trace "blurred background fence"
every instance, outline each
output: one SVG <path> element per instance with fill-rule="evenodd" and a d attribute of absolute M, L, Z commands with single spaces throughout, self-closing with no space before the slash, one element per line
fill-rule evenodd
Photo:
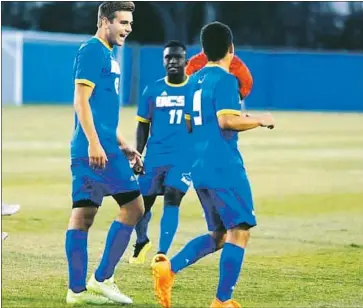
<path fill-rule="evenodd" d="M 363 111 L 363 2 L 337 4 L 330 2 L 305 3 L 299 2 L 266 4 L 207 2 L 196 3 L 192 2 L 136 2 L 134 30 L 125 48 L 115 48 L 115 54 L 122 68 L 122 75 L 120 105 L 137 105 L 138 97 L 147 84 L 165 75 L 162 65 L 162 46 L 168 39 L 180 39 L 188 45 L 188 57 L 200 51 L 198 36 L 202 24 L 217 19 L 230 24 L 235 34 L 237 55 L 248 65 L 254 78 L 254 87 L 246 102 L 247 107 L 253 109 L 306 110 L 330 110 Z M 10 27 L 2 30 L 2 104 L 71 104 L 73 93 L 72 73 L 74 57 L 81 43 L 94 34 L 98 2 L 12 2 L 2 4 L 2 15 L 3 25 Z M 54 18 L 55 10 L 58 18 Z M 68 21 L 63 20 L 68 16 Z"/>

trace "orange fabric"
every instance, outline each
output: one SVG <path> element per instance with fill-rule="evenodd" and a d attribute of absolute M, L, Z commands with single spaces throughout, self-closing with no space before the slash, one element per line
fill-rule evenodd
<path fill-rule="evenodd" d="M 237 77 L 239 81 L 240 89 L 240 93 L 244 99 L 246 97 L 250 94 L 253 84 L 253 79 L 251 74 L 248 68 L 242 60 L 241 60 L 235 55 L 231 63 L 230 68 L 230 73 Z M 186 69 L 186 74 L 191 75 L 196 72 L 203 68 L 208 62 L 207 58 L 205 54 L 201 52 L 191 58 L 188 62 Z"/>

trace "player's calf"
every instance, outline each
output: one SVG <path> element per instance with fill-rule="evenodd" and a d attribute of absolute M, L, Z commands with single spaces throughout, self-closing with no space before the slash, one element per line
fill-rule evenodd
<path fill-rule="evenodd" d="M 231 300 L 233 291 L 238 280 L 243 262 L 244 259 L 245 249 L 247 245 L 250 234 L 249 233 L 250 225 L 243 223 L 234 227 L 227 231 L 226 239 L 221 256 L 220 263 L 220 274 L 218 287 L 216 297 L 221 303 L 227 302 Z"/>
<path fill-rule="evenodd" d="M 95 281 L 101 283 L 110 279 L 113 275 L 116 267 L 128 245 L 135 225 L 142 216 L 144 212 L 144 208 L 141 196 L 139 191 L 132 191 L 127 193 L 120 193 L 113 196 L 119 205 L 120 209 L 116 220 L 112 223 L 107 236 L 104 252 L 100 263 L 95 273 Z"/>
<path fill-rule="evenodd" d="M 134 246 L 134 251 L 133 255 L 129 259 L 129 263 L 134 264 L 144 264 L 146 259 L 147 254 L 152 247 L 152 244 L 149 239 L 147 233 L 148 229 L 148 225 L 152 215 L 151 210 L 152 207 L 155 202 L 157 195 L 149 195 L 147 196 L 143 196 L 144 205 L 145 209 L 145 213 L 136 225 L 135 228 L 137 236 L 136 242 Z"/>
<path fill-rule="evenodd" d="M 160 227 L 159 254 L 167 254 L 177 230 L 179 221 L 179 207 L 183 198 L 186 194 L 172 187 L 166 186 L 164 194 L 164 208 L 163 215 L 160 222 Z"/>
<path fill-rule="evenodd" d="M 82 292 L 86 290 L 86 281 L 88 257 L 87 249 L 88 231 L 93 222 L 98 209 L 98 204 L 95 203 L 89 200 L 82 200 L 74 202 L 71 216 L 69 220 L 68 229 L 66 235 L 65 248 L 68 262 L 69 278 L 69 289 L 71 292 L 78 293 Z M 79 295 L 76 300 L 80 300 Z"/>

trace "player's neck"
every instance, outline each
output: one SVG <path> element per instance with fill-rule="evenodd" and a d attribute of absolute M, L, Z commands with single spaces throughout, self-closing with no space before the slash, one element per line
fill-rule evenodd
<path fill-rule="evenodd" d="M 105 31 L 102 29 L 98 29 L 95 35 L 95 37 L 97 37 L 99 39 L 110 48 L 112 49 L 114 47 L 108 42 L 107 37 Z"/>
<path fill-rule="evenodd" d="M 217 61 L 210 61 L 206 64 L 212 66 L 219 66 L 226 70 L 227 71 L 229 71 L 230 64 L 229 61 L 228 61 L 224 59 Z"/>
<path fill-rule="evenodd" d="M 184 74 L 179 74 L 181 75 L 177 74 L 179 75 L 167 75 L 167 79 L 168 83 L 175 84 L 180 84 L 184 82 L 187 78 L 188 77 Z"/>

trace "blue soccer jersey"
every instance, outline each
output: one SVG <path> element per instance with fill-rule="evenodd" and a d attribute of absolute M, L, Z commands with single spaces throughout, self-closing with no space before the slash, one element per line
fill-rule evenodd
<path fill-rule="evenodd" d="M 196 189 L 198 197 L 202 205 L 209 230 L 214 231 L 233 228 L 241 224 L 246 224 L 252 227 L 256 225 L 252 194 L 248 178 L 244 168 L 242 157 L 238 149 L 238 133 L 234 131 L 221 129 L 218 122 L 218 117 L 224 114 L 241 115 L 241 107 L 239 99 L 237 79 L 219 66 L 206 67 L 191 77 L 191 92 L 193 99 L 186 107 L 186 118 L 190 119 L 192 123 L 191 143 L 193 147 L 193 161 L 192 170 L 193 184 Z"/>
<path fill-rule="evenodd" d="M 96 37 L 93 37 L 81 46 L 77 54 L 74 65 L 74 82 L 88 85 L 93 88 L 93 92 L 89 101 L 95 127 L 102 146 L 107 154 L 112 154 L 118 152 L 118 147 L 116 134 L 119 118 L 119 94 L 120 68 L 118 63 L 112 54 L 112 50 L 107 43 Z M 71 144 L 71 154 L 72 158 L 88 156 L 88 141 L 78 119 L 77 115 L 75 115 L 75 125 L 74 132 Z"/>
<path fill-rule="evenodd" d="M 141 100 L 139 104 L 137 115 L 137 120 L 141 122 L 151 123 L 151 135 L 147 144 L 147 152 L 144 163 L 145 167 L 145 174 L 139 177 L 140 189 L 143 195 L 163 195 L 166 186 L 172 187 L 185 193 L 188 189 L 191 183 L 191 173 L 190 148 L 184 114 L 184 110 L 186 102 L 189 98 L 189 84 L 188 79 L 180 85 L 174 85 L 167 82 L 166 78 L 163 78 L 150 85 L 145 89 Z"/>
<path fill-rule="evenodd" d="M 233 186 L 234 182 L 234 175 L 244 169 L 243 165 L 243 161 L 238 149 L 238 133 L 234 131 L 220 129 L 218 122 L 218 116 L 222 114 L 241 114 L 241 106 L 238 91 L 238 82 L 236 78 L 219 66 L 208 66 L 191 77 L 191 92 L 193 99 L 188 101 L 186 108 L 186 118 L 191 118 L 193 129 L 192 137 L 193 149 L 193 166 L 192 173 L 194 185 L 198 188 L 198 185 L 213 188 Z"/>
<path fill-rule="evenodd" d="M 141 101 L 139 103 L 137 114 L 137 120 L 141 122 L 151 123 L 150 137 L 147 144 L 147 156 L 152 157 L 159 160 L 161 164 L 165 164 L 169 156 L 173 160 L 176 155 L 183 158 L 188 149 L 186 146 L 188 135 L 186 128 L 184 113 L 184 109 L 189 92 L 189 84 L 188 79 L 180 85 L 169 84 L 165 77 L 146 87 L 143 93 Z"/>

